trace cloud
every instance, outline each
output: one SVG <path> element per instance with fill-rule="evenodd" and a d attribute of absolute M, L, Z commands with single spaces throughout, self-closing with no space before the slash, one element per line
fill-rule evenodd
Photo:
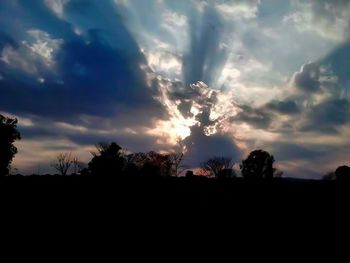
<path fill-rule="evenodd" d="M 350 13 L 350 3 L 345 0 L 322 0 L 318 1 L 306 0 L 297 0 L 293 1 L 294 11 L 289 15 L 285 17 L 285 21 L 292 21 L 299 31 L 308 31 L 316 33 L 325 38 L 331 39 L 335 41 L 343 41 L 349 37 Z"/>
<path fill-rule="evenodd" d="M 341 146 L 348 137 L 349 69 L 348 16 L 349 4 L 345 1 L 293 1 L 289 2 L 208 0 L 195 1 L 151 0 L 73 0 L 13 1 L 5 0 L 0 2 L 0 110 L 19 116 L 24 139 L 21 146 L 26 147 L 18 158 L 33 168 L 35 161 L 43 164 L 46 152 L 50 156 L 73 145 L 86 160 L 91 157 L 83 153 L 99 140 L 116 140 L 132 151 L 169 150 L 180 136 L 185 141 L 188 151 L 188 163 L 195 166 L 215 155 L 223 155 L 238 160 L 255 148 L 263 148 L 280 154 L 285 169 L 294 173 L 309 161 L 335 164 L 333 156 L 323 154 L 334 142 L 341 153 L 347 152 Z M 305 169 L 305 176 L 315 176 L 315 169 Z M 44 153 L 35 158 L 28 147 Z M 47 148 L 57 141 L 58 147 Z M 299 160 L 300 155 L 306 163 Z"/>
<path fill-rule="evenodd" d="M 278 161 L 299 160 L 314 160 L 322 155 L 323 157 L 327 152 L 327 150 L 318 148 L 318 149 L 309 145 L 309 146 L 294 144 L 283 142 L 279 143 L 277 143 L 272 146 L 272 151 L 274 155 L 278 158 Z"/>
<path fill-rule="evenodd" d="M 325 65 L 330 65 L 330 66 L 334 73 L 334 75 L 338 77 L 340 84 L 344 87 L 348 89 L 350 82 L 350 69 L 349 65 L 350 57 L 350 41 L 346 41 L 346 42 L 340 45 L 335 48 L 330 52 L 325 57 L 321 59 L 321 63 Z"/>
<path fill-rule="evenodd" d="M 350 119 L 349 115 L 350 111 L 350 104 L 349 100 L 344 98 L 340 99 L 336 98 L 331 98 L 325 100 L 318 104 L 311 106 L 308 110 L 306 114 L 306 119 L 301 128 L 304 131 L 309 131 L 337 133 L 337 130 L 342 126 L 348 124 Z"/>
<path fill-rule="evenodd" d="M 247 19 L 256 18 L 259 8 L 260 2 L 259 0 L 241 1 L 229 1 L 225 0 L 227 1 L 216 1 L 217 3 L 217 8 L 220 13 L 226 19 L 232 20 L 243 19 Z"/>
<path fill-rule="evenodd" d="M 196 127 L 196 126 L 191 129 L 191 136 L 185 139 L 184 143 L 187 149 L 187 152 L 184 161 L 185 164 L 191 167 L 197 167 L 203 162 L 215 156 L 220 156 L 230 158 L 235 162 L 239 162 L 242 156 L 241 151 L 234 142 L 233 138 L 226 134 L 216 134 L 209 136 L 205 134 L 202 127 Z"/>
<path fill-rule="evenodd" d="M 240 106 L 241 110 L 236 116 L 232 117 L 231 121 L 233 122 L 237 121 L 239 122 L 243 122 L 251 125 L 256 128 L 261 129 L 268 129 L 270 126 L 272 122 L 272 115 L 265 111 L 261 108 L 256 108 L 256 109 L 246 105 L 244 105 Z"/>
<path fill-rule="evenodd" d="M 122 53 L 92 38 L 92 42 L 88 43 L 78 39 L 65 42 L 58 55 L 56 76 L 45 75 L 45 71 L 40 68 L 39 72 L 46 81 L 37 86 L 36 80 L 27 83 L 17 74 L 17 79 L 5 79 L 2 84 L 2 95 L 0 99 L 2 108 L 19 114 L 28 113 L 49 117 L 65 119 L 73 119 L 80 114 L 110 116 L 118 113 L 118 108 L 123 107 L 129 108 L 138 107 L 149 113 L 148 108 L 154 109 L 152 113 L 161 112 L 161 106 L 152 98 L 156 91 L 146 86 L 143 73 L 138 67 L 143 58 L 141 54 L 135 57 L 135 61 L 127 57 Z M 36 68 L 29 68 L 28 74 L 34 74 Z M 25 61 L 20 66 L 24 67 L 33 65 Z M 60 98 L 60 106 L 57 108 L 57 98 Z M 3 72 L 9 71 L 5 64 Z M 27 96 L 31 96 L 31 100 L 27 100 Z M 13 104 L 13 98 L 17 103 Z M 18 63 L 22 62 L 19 57 Z"/>
<path fill-rule="evenodd" d="M 310 63 L 306 64 L 302 67 L 300 72 L 297 72 L 294 76 L 294 83 L 297 88 L 303 91 L 312 93 L 315 92 L 319 92 L 321 87 L 321 84 L 319 80 L 320 75 L 320 71 L 318 63 Z"/>
<path fill-rule="evenodd" d="M 1 100 L 1 109 L 22 115 L 31 114 L 73 122 L 79 120 L 79 115 L 93 115 L 109 117 L 133 112 L 137 109 L 142 109 L 140 118 L 134 118 L 141 123 L 150 122 L 152 118 L 162 116 L 162 107 L 153 97 L 157 95 L 157 91 L 145 83 L 146 76 L 140 68 L 141 64 L 146 64 L 145 59 L 137 44 L 115 11 L 114 6 L 105 4 L 101 5 L 94 1 L 64 1 L 64 17 L 69 23 L 60 19 L 55 19 L 56 14 L 49 11 L 47 6 L 36 3 L 32 6 L 34 10 L 26 20 L 33 22 L 27 24 L 28 27 L 21 36 L 3 37 L 7 42 L 2 51 L 0 68 L 3 79 L 1 85 L 2 93 Z M 74 19 L 70 17 L 78 10 L 88 13 L 100 8 L 102 13 L 95 13 L 92 20 L 85 24 L 84 19 Z M 20 2 L 18 6 L 10 8 L 21 10 L 27 7 L 27 2 Z M 114 17 L 114 26 L 99 22 Z M 81 27 L 84 35 L 76 35 L 73 29 L 77 26 Z M 111 39 L 121 39 L 117 45 L 111 43 Z M 50 21 L 47 31 L 42 30 L 43 25 L 47 25 Z M 46 18 L 46 23 L 41 22 L 40 17 Z M 110 17 L 105 18 L 106 8 Z M 66 29 L 56 31 L 58 26 Z M 30 27 L 34 22 L 38 27 Z M 55 38 L 58 33 L 63 38 Z M 120 115 L 120 119 L 127 119 Z M 59 107 L 57 99 L 60 98 Z M 72 31 L 66 34 L 61 33 Z"/>
<path fill-rule="evenodd" d="M 53 60 L 54 53 L 58 51 L 63 42 L 63 39 L 52 39 L 49 34 L 40 30 L 34 30 L 32 29 L 27 32 L 29 36 L 31 36 L 34 40 L 32 44 L 28 46 L 33 53 L 41 57 L 42 59 L 48 67 L 55 63 Z"/>
<path fill-rule="evenodd" d="M 209 5 L 205 9 L 203 14 L 197 21 L 196 16 L 189 21 L 190 27 L 190 44 L 189 49 L 184 56 L 183 72 L 185 83 L 188 85 L 199 81 L 203 81 L 209 85 L 213 84 L 216 76 L 216 72 L 220 72 L 225 61 L 226 49 L 219 44 L 223 33 L 223 23 L 216 9 L 213 6 Z"/>
<path fill-rule="evenodd" d="M 6 34 L 7 33 L 0 32 L 0 49 L 2 49 L 6 46 L 8 45 L 14 47 L 17 45 L 17 44 L 12 37 Z"/>
<path fill-rule="evenodd" d="M 71 0 L 44 0 L 45 4 L 60 18 L 63 18 L 64 13 L 64 9 L 65 5 Z"/>
<path fill-rule="evenodd" d="M 114 5 L 97 5 L 102 8 L 101 13 L 94 13 L 96 1 L 71 1 L 53 13 L 51 7 L 60 8 L 60 6 L 50 6 L 35 1 L 29 6 L 27 0 L 14 5 L 9 2 L 1 2 L 1 12 L 7 8 L 14 13 L 23 12 L 27 14 L 17 23 L 13 23 L 0 34 L 0 92 L 0 109 L 20 117 L 20 129 L 23 139 L 19 147 L 23 147 L 16 159 L 16 165 L 23 171 L 36 171 L 35 166 L 40 163 L 48 166 L 51 158 L 60 151 L 66 151 L 68 146 L 73 147 L 78 154 L 88 160 L 90 146 L 99 141 L 119 141 L 123 146 L 136 151 L 147 151 L 153 149 L 158 150 L 156 139 L 146 133 L 156 120 L 166 118 L 166 110 L 155 98 L 159 95 L 158 87 L 147 83 L 146 74 L 142 66 L 147 64 L 138 44 L 125 26 L 121 18 L 114 11 Z M 90 12 L 95 19 L 87 23 L 74 12 Z M 47 145 L 59 145 L 63 146 L 48 150 Z M 110 10 L 106 21 L 104 9 Z M 31 149 L 36 149 L 36 153 L 44 152 L 35 156 Z M 78 28 L 82 34 L 76 34 Z M 108 19 L 114 20 L 111 25 Z M 28 13 L 29 8 L 34 11 Z"/>
<path fill-rule="evenodd" d="M 282 114 L 288 114 L 286 115 L 292 114 L 296 114 L 300 113 L 300 110 L 298 106 L 295 101 L 290 100 L 280 101 L 274 100 L 266 104 L 266 109 Z"/>

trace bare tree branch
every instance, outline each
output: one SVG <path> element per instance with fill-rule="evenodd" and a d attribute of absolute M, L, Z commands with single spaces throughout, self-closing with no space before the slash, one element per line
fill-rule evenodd
<path fill-rule="evenodd" d="M 67 176 L 67 175 L 69 171 L 74 162 L 74 157 L 72 157 L 71 153 L 60 153 L 56 158 L 56 162 L 51 165 L 54 168 L 63 176 Z"/>

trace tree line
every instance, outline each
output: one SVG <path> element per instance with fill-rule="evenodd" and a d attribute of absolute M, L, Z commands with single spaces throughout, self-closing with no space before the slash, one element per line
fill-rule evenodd
<path fill-rule="evenodd" d="M 116 143 L 98 143 L 96 146 L 96 151 L 92 153 L 92 159 L 85 168 L 78 158 L 70 153 L 62 153 L 57 156 L 55 161 L 50 165 L 62 176 L 73 175 L 108 177 L 119 175 L 127 176 L 162 177 L 177 177 L 181 175 L 188 177 L 202 176 L 211 177 L 219 179 L 228 179 L 238 177 L 236 170 L 234 169 L 235 165 L 231 158 L 223 157 L 214 157 L 202 163 L 201 167 L 195 171 L 189 170 L 183 163 L 185 153 L 183 145 L 179 142 L 178 151 L 168 154 L 161 154 L 153 151 L 146 153 L 129 153 Z M 274 167 L 275 160 L 273 155 L 263 150 L 255 150 L 249 154 L 247 158 L 241 162 L 239 166 L 242 177 L 248 180 L 269 180 L 281 177 L 283 173 Z M 4 176 L 9 175 L 12 161 L 17 152 L 14 142 L 21 139 L 20 133 L 17 128 L 18 120 L 0 115 L 0 176 Z M 335 171 L 324 176 L 323 180 L 329 180 L 350 181 L 350 167 L 346 166 L 341 166 Z"/>

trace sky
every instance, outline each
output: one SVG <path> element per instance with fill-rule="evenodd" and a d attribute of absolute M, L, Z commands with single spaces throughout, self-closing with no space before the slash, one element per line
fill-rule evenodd
<path fill-rule="evenodd" d="M 238 163 L 254 149 L 265 149 L 275 156 L 277 166 L 287 176 L 303 178 L 318 178 L 342 164 L 349 164 L 350 144 L 350 64 L 350 1 L 338 0 L 150 0 L 1 0 L 0 5 L 0 113 L 18 118 L 22 140 L 16 143 L 19 150 L 13 165 L 22 173 L 44 173 L 50 170 L 50 164 L 58 153 L 70 152 L 88 163 L 95 143 L 102 141 L 115 141 L 131 152 L 156 150 L 165 153 L 175 149 L 179 138 L 186 147 L 185 164 L 193 168 L 212 156 L 228 156 Z"/>

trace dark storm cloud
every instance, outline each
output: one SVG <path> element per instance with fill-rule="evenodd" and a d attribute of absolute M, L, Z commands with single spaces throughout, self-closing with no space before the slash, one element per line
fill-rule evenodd
<path fill-rule="evenodd" d="M 196 126 L 191 127 L 192 134 L 184 142 L 188 149 L 187 164 L 195 166 L 215 155 L 231 157 L 236 161 L 240 160 L 241 153 L 234 140 L 235 128 L 240 129 L 240 123 L 248 123 L 253 134 L 242 135 L 241 146 L 254 147 L 253 136 L 264 147 L 271 149 L 277 160 L 288 161 L 295 159 L 313 160 L 324 153 L 324 148 L 317 145 L 319 135 L 333 133 L 336 137 L 343 126 L 349 125 L 350 43 L 345 42 L 320 60 L 336 44 L 348 37 L 349 1 L 283 1 L 203 0 L 194 1 L 152 0 L 84 0 L 56 1 L 1 0 L 0 8 L 0 110 L 25 118 L 20 127 L 24 139 L 38 145 L 44 142 L 43 150 L 62 151 L 74 150 L 64 145 L 52 146 L 57 140 L 64 144 L 87 146 L 100 141 L 115 141 L 133 151 L 166 150 L 171 145 L 159 145 L 156 136 L 163 132 L 172 138 L 177 131 L 166 131 L 157 126 L 160 119 L 173 121 L 181 127 L 182 116 L 198 121 Z M 313 141 L 308 146 L 287 144 L 269 140 L 267 131 L 271 131 L 283 141 L 298 141 L 303 135 Z M 188 86 L 201 80 L 217 90 L 227 76 L 226 91 L 215 91 L 204 85 Z M 220 100 L 226 104 L 231 101 L 231 93 L 238 99 L 237 104 L 253 103 L 243 106 L 233 104 L 221 110 Z M 291 76 L 294 84 L 282 91 L 277 89 Z M 165 79 L 184 78 L 167 85 L 161 85 L 162 80 L 157 74 Z M 308 61 L 316 61 L 305 65 L 300 71 L 292 75 L 298 67 Z M 41 56 L 52 48 L 52 58 L 42 57 Z M 154 97 L 162 99 L 164 94 L 168 103 L 159 103 Z M 214 116 L 223 115 L 214 120 L 209 117 L 215 106 Z M 274 98 L 269 103 L 260 94 Z M 229 107 L 240 110 L 237 116 L 230 119 L 236 112 Z M 157 133 L 149 132 L 156 127 Z M 51 58 L 54 63 L 48 67 Z"/>
<path fill-rule="evenodd" d="M 300 110 L 295 101 L 291 100 L 280 101 L 274 100 L 265 105 L 265 108 L 269 110 L 273 111 L 277 113 L 289 115 L 296 114 L 300 113 Z"/>
<path fill-rule="evenodd" d="M 235 144 L 233 140 L 230 136 L 226 134 L 217 134 L 210 136 L 205 135 L 202 127 L 195 126 L 191 128 L 192 135 L 184 140 L 184 145 L 186 145 L 188 151 L 186 154 L 184 162 L 187 165 L 191 167 L 197 167 L 202 163 L 215 156 L 232 158 L 233 162 L 238 162 L 242 155 L 239 149 Z"/>
<path fill-rule="evenodd" d="M 99 142 L 116 142 L 122 147 L 132 152 L 156 151 L 160 151 L 161 147 L 156 143 L 156 138 L 153 136 L 145 134 L 134 134 L 125 132 L 120 134 L 103 135 L 93 134 L 73 134 L 67 137 L 68 139 L 75 143 L 79 145 L 84 145 L 86 146 L 93 145 Z"/>
<path fill-rule="evenodd" d="M 283 161 L 294 160 L 298 159 L 303 160 L 307 159 L 308 160 L 312 160 L 318 158 L 327 154 L 328 153 L 328 149 L 315 149 L 315 147 L 307 147 L 302 145 L 287 143 L 280 143 L 276 142 L 272 147 L 272 152 L 278 159 L 278 161 Z"/>
<path fill-rule="evenodd" d="M 94 145 L 99 142 L 111 142 L 116 141 L 123 147 L 129 150 L 134 151 L 158 150 L 156 143 L 156 138 L 143 132 L 133 132 L 122 127 L 119 130 L 115 131 L 107 129 L 106 125 L 102 125 L 96 122 L 93 127 L 88 128 L 84 127 L 80 127 L 75 125 L 69 126 L 49 120 L 40 118 L 33 118 L 33 126 L 24 126 L 20 124 L 19 130 L 23 138 L 27 140 L 65 140 L 69 141 L 75 145 L 86 146 Z M 21 117 L 18 122 L 21 123 Z M 107 130 L 102 130 L 104 128 Z"/>
<path fill-rule="evenodd" d="M 240 107 L 241 111 L 234 117 L 230 118 L 232 122 L 243 122 L 251 125 L 256 128 L 261 129 L 268 129 L 270 126 L 273 120 L 273 115 L 262 108 L 255 108 L 247 105 L 243 105 L 241 106 Z"/>
<path fill-rule="evenodd" d="M 192 101 L 183 101 L 178 105 L 178 109 L 182 115 L 186 118 L 189 118 L 193 116 L 192 112 L 191 114 L 192 103 L 193 105 Z"/>
<path fill-rule="evenodd" d="M 13 38 L 5 33 L 1 32 L 0 33 L 0 50 L 1 50 L 7 45 L 9 45 L 13 47 L 17 47 L 18 46 L 16 42 Z"/>
<path fill-rule="evenodd" d="M 345 87 L 348 88 L 350 83 L 350 41 L 347 41 L 347 42 L 343 44 L 336 48 L 321 61 L 321 63 L 328 65 L 330 65 L 335 75 L 339 78 L 339 82 Z"/>
<path fill-rule="evenodd" d="M 216 73 L 221 71 L 227 54 L 225 48 L 220 47 L 220 42 L 222 38 L 224 30 L 224 25 L 216 9 L 212 5 L 208 5 L 205 10 L 203 17 L 196 15 L 189 21 L 190 27 L 190 45 L 188 53 L 185 55 L 183 65 L 183 72 L 185 83 L 188 84 L 196 83 L 198 81 L 203 81 L 208 84 L 211 85 L 215 79 Z"/>
<path fill-rule="evenodd" d="M 157 91 L 146 86 L 144 73 L 140 69 L 140 64 L 145 64 L 145 60 L 139 49 L 137 44 L 117 15 L 113 16 L 115 35 L 121 39 L 116 48 L 104 40 L 105 33 L 104 29 L 94 28 L 87 28 L 84 36 L 78 36 L 73 33 L 71 25 L 60 20 L 42 4 L 35 2 L 31 7 L 33 12 L 26 14 L 35 26 L 53 36 L 57 35 L 56 31 L 61 32 L 71 32 L 67 34 L 58 34 L 62 37 L 69 36 L 63 39 L 63 43 L 54 58 L 56 62 L 56 73 L 50 75 L 43 65 L 37 65 L 41 77 L 45 79 L 45 83 L 38 83 L 36 75 L 30 82 L 28 74 L 20 71 L 14 71 L 5 63 L 0 63 L 0 73 L 5 77 L 0 83 L 1 87 L 0 110 L 8 111 L 22 115 L 33 114 L 47 118 L 76 122 L 76 117 L 81 114 L 110 117 L 118 116 L 119 112 L 135 111 L 135 109 L 142 109 L 144 122 L 149 121 L 152 117 L 159 116 L 163 114 L 161 105 L 153 99 Z M 91 12 L 94 6 L 87 5 L 91 1 L 80 1 L 79 10 L 84 4 L 84 10 Z M 18 8 L 22 10 L 29 7 L 28 1 L 23 1 Z M 94 19 L 103 20 L 104 13 L 96 13 Z M 140 122 L 140 117 L 135 119 Z M 18 43 L 22 39 L 16 39 Z M 2 37 L 6 40 L 11 39 Z"/>
<path fill-rule="evenodd" d="M 321 82 L 319 81 L 320 73 L 320 65 L 317 63 L 308 63 L 303 66 L 300 72 L 297 72 L 294 76 L 294 83 L 296 87 L 302 91 L 306 92 L 311 93 L 319 92 L 321 88 Z"/>
<path fill-rule="evenodd" d="M 337 133 L 338 129 L 349 122 L 350 118 L 350 102 L 346 99 L 341 99 L 331 98 L 321 103 L 311 107 L 311 108 L 307 113 L 306 121 L 303 125 L 301 129 L 304 131 L 311 131 L 327 133 Z"/>
<path fill-rule="evenodd" d="M 48 32 L 57 38 L 64 38 L 73 36 L 74 34 L 71 27 L 72 25 L 54 15 L 45 3 L 45 1 L 39 1 L 37 0 L 33 1 L 19 0 L 15 1 L 9 0 L 5 0 L 0 2 L 0 24 L 2 25 L 1 30 L 2 31 L 9 35 L 13 35 L 15 38 L 22 37 L 28 29 L 39 28 L 44 31 Z"/>

